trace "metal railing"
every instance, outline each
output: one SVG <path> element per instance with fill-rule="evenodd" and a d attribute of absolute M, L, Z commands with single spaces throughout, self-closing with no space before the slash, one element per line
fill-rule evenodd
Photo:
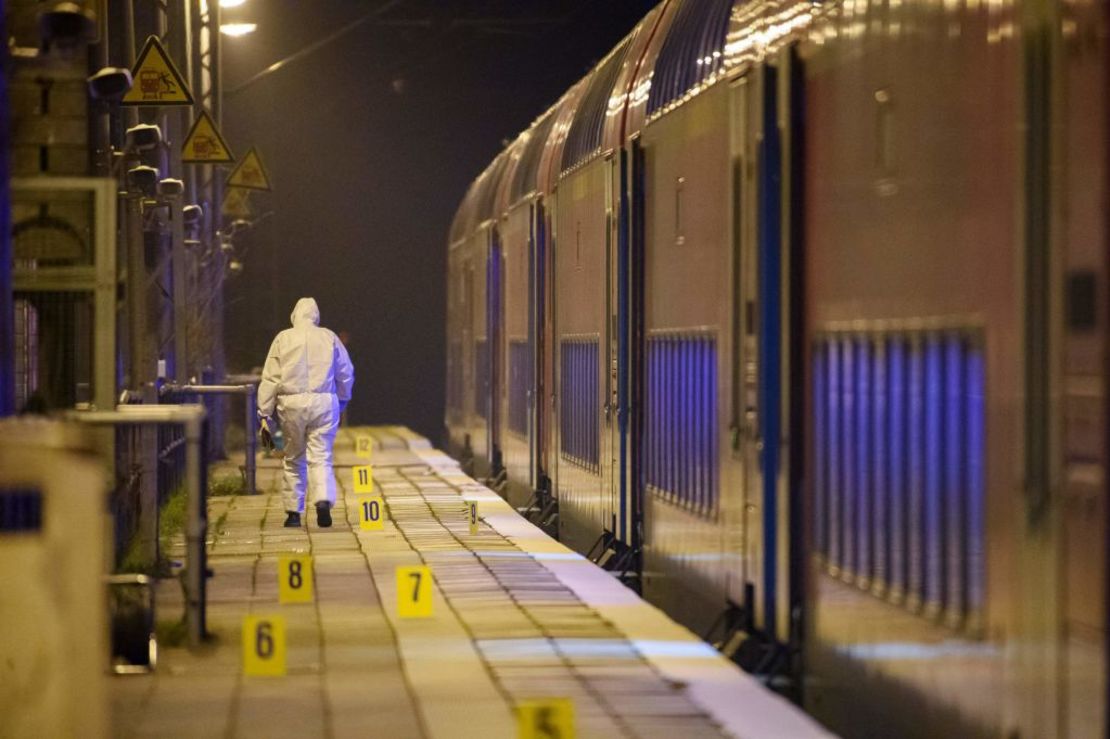
<path fill-rule="evenodd" d="M 176 405 L 122 405 L 113 410 L 94 410 L 72 411 L 67 414 L 68 418 L 85 424 L 116 427 L 125 426 L 180 426 L 184 430 L 186 470 L 186 559 L 185 568 L 186 620 L 190 647 L 200 646 L 206 633 L 206 550 L 207 522 L 204 455 L 201 446 L 203 427 L 206 412 L 203 406 L 196 404 Z M 157 526 L 157 517 L 153 517 L 154 525 Z M 155 529 L 153 536 L 158 537 Z"/>
<path fill-rule="evenodd" d="M 226 385 L 169 384 L 161 386 L 160 392 L 162 397 L 177 395 L 243 395 L 245 403 L 245 460 L 244 471 L 246 494 L 257 494 L 256 477 L 257 433 L 256 388 L 255 384 Z"/>

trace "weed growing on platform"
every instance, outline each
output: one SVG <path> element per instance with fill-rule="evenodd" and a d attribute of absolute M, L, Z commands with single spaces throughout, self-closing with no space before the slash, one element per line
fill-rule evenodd
<path fill-rule="evenodd" d="M 159 517 L 159 561 L 153 564 L 145 561 L 141 551 L 141 534 L 137 531 L 133 534 L 116 570 L 120 573 L 132 573 L 163 577 L 170 573 L 170 564 L 165 554 L 173 537 L 182 533 L 185 525 L 186 493 L 184 486 L 179 486 L 168 497 L 161 507 Z"/>
<path fill-rule="evenodd" d="M 180 647 L 185 645 L 187 636 L 187 630 L 185 618 L 184 617 L 174 620 L 161 620 L 156 623 L 156 636 L 159 645 L 163 647 Z"/>
<path fill-rule="evenodd" d="M 208 496 L 213 497 L 239 495 L 245 493 L 245 486 L 240 475 L 226 475 L 221 477 L 211 479 L 208 488 Z"/>

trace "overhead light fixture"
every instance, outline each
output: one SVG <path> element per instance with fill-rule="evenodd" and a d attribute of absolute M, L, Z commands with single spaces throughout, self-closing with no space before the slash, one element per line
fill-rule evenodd
<path fill-rule="evenodd" d="M 228 23 L 220 25 L 220 30 L 223 34 L 234 37 L 239 37 L 254 32 L 258 25 L 254 23 Z"/>
<path fill-rule="evenodd" d="M 245 4 L 246 0 L 220 0 L 219 4 L 221 8 L 233 8 L 241 6 Z"/>

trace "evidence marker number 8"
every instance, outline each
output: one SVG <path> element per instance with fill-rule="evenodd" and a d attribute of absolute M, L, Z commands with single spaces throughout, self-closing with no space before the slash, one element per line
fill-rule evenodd
<path fill-rule="evenodd" d="M 279 602 L 283 604 L 292 603 L 310 603 L 313 599 L 313 560 L 311 555 L 305 554 L 279 556 L 278 572 L 279 588 Z"/>

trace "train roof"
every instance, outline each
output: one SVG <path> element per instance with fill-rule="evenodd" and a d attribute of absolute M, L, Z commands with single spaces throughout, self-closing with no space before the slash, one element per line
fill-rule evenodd
<path fill-rule="evenodd" d="M 457 244 L 488 220 L 495 219 L 528 196 L 552 192 L 559 178 L 581 167 L 606 152 L 614 150 L 653 121 L 685 103 L 709 87 L 794 39 L 809 23 L 814 13 L 810 0 L 664 0 L 654 8 L 598 64 L 502 151 L 468 189 L 450 229 L 449 244 Z"/>

